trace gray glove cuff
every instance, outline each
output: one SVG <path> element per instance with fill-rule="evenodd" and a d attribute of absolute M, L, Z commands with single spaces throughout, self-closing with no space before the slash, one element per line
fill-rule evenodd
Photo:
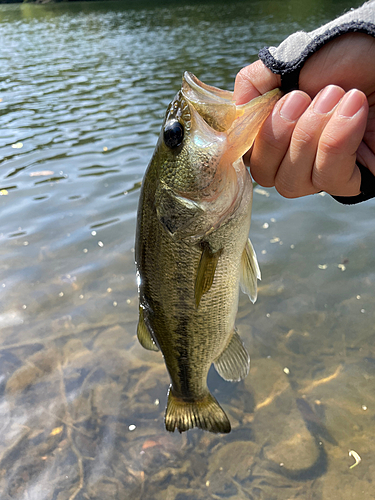
<path fill-rule="evenodd" d="M 263 48 L 259 53 L 259 57 L 266 66 L 274 73 L 281 75 L 281 89 L 287 92 L 298 88 L 299 73 L 304 64 L 307 59 L 329 41 L 343 34 L 351 32 L 361 32 L 375 37 L 375 0 L 370 0 L 361 7 L 355 10 L 350 11 L 338 18 L 313 31 L 307 33 L 302 31 L 297 32 L 291 35 L 277 47 Z"/>

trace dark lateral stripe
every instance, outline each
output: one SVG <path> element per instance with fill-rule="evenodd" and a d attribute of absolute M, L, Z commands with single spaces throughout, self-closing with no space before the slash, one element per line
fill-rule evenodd
<path fill-rule="evenodd" d="M 180 390 L 183 396 L 188 397 L 191 395 L 191 377 L 192 373 L 189 365 L 188 350 L 188 329 L 189 321 L 188 317 L 181 317 L 179 321 L 178 328 L 178 337 L 176 349 L 178 357 L 177 361 L 179 370 L 178 375 L 180 386 Z"/>

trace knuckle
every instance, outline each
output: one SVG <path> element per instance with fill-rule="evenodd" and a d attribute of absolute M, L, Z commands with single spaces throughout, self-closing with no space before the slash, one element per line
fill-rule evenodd
<path fill-rule="evenodd" d="M 295 148 L 298 149 L 302 149 L 305 145 L 309 145 L 314 142 L 315 142 L 314 135 L 304 128 L 303 128 L 296 126 L 293 133 L 292 142 Z"/>
<path fill-rule="evenodd" d="M 325 163 L 319 166 L 315 165 L 312 174 L 312 181 L 313 185 L 317 190 L 321 191 L 325 191 L 329 192 L 333 187 L 340 187 L 336 184 L 342 184 L 342 179 L 340 183 L 340 178 L 337 179 L 333 169 L 329 163 Z"/>
<path fill-rule="evenodd" d="M 341 140 L 334 136 L 329 134 L 324 134 L 321 138 L 319 142 L 319 152 L 324 155 L 337 156 L 341 155 L 346 152 L 344 151 L 345 145 Z"/>
<path fill-rule="evenodd" d="M 287 178 L 282 175 L 277 175 L 275 181 L 275 188 L 281 196 L 291 199 L 299 196 L 299 190 L 298 186 L 294 184 L 290 177 Z"/>
<path fill-rule="evenodd" d="M 333 184 L 331 180 L 320 173 L 316 173 L 318 174 L 313 175 L 313 180 L 312 178 L 314 188 L 320 191 L 330 192 L 332 185 Z"/>
<path fill-rule="evenodd" d="M 236 80 L 241 81 L 247 81 L 249 78 L 248 72 L 249 74 L 249 72 L 247 67 L 243 67 L 237 74 L 236 76 Z"/>
<path fill-rule="evenodd" d="M 277 138 L 274 133 L 271 127 L 263 127 L 260 132 L 261 138 L 265 145 L 270 151 L 272 153 L 277 153 L 278 157 L 281 152 L 283 157 L 289 145 L 289 136 L 283 140 L 283 138 Z"/>
<path fill-rule="evenodd" d="M 255 87 L 254 82 L 256 78 L 257 73 L 259 70 L 258 66 L 257 61 L 240 69 L 236 76 L 236 81 L 239 81 L 244 82 L 247 84 L 249 83 Z"/>
<path fill-rule="evenodd" d="M 264 173 L 263 175 L 259 169 L 253 168 L 251 165 L 251 173 L 253 180 L 263 187 L 273 187 L 274 185 L 274 180 L 275 179 L 270 176 L 265 176 Z"/>
<path fill-rule="evenodd" d="M 252 178 L 260 185 L 264 187 L 274 187 L 275 181 L 276 169 L 269 165 L 267 165 L 267 168 L 264 168 L 264 161 L 258 161 L 252 157 L 250 163 L 250 169 Z"/>
<path fill-rule="evenodd" d="M 332 155 L 326 155 L 323 160 L 317 161 L 314 167 L 312 175 L 312 182 L 314 187 L 318 190 L 323 190 L 328 192 L 339 191 L 344 191 L 350 183 L 356 166 L 356 154 L 344 156 L 337 154 L 336 159 L 332 159 Z"/>

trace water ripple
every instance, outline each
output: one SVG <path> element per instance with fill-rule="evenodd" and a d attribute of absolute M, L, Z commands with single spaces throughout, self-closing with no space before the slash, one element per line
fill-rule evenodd
<path fill-rule="evenodd" d="M 281 365 L 273 372 L 275 388 L 291 362 L 298 373 L 269 422 L 254 414 L 255 369 L 244 383 L 233 386 L 222 382 L 223 401 L 232 413 L 235 430 L 228 438 L 192 433 L 187 442 L 180 436 L 164 436 L 160 403 L 168 382 L 162 360 L 136 346 L 137 294 L 134 267 L 134 239 L 138 198 L 142 177 L 153 152 L 167 104 L 180 86 L 183 72 L 189 70 L 208 83 L 231 90 L 237 70 L 255 58 L 260 47 L 279 43 L 289 32 L 315 26 L 351 6 L 346 2 L 224 1 L 155 2 L 139 0 L 132 2 L 70 2 L 45 5 L 0 5 L 0 331 L 0 482 L 1 498 L 20 500 L 27 498 L 149 498 L 258 497 L 287 499 L 324 494 L 324 480 L 317 487 L 272 476 L 262 457 L 269 453 L 270 442 L 299 443 L 281 434 L 283 423 L 292 430 L 296 416 L 288 413 L 301 380 L 335 362 L 349 363 L 351 352 L 366 352 L 369 359 L 373 357 L 367 336 L 373 334 L 373 315 L 374 255 L 373 202 L 345 211 L 328 196 L 285 201 L 273 190 L 254 194 L 252 236 L 264 277 L 255 308 L 241 297 L 239 323 L 256 365 L 259 360 Z M 359 444 L 371 425 L 363 419 L 364 385 L 374 381 L 361 376 L 339 380 L 336 388 L 318 395 L 333 422 L 340 412 L 347 412 L 338 429 L 341 448 L 330 455 L 330 475 L 346 478 L 340 453 L 351 445 L 354 421 L 360 420 Z M 225 445 L 247 445 L 245 469 L 226 483 L 228 463 L 223 467 Z M 79 466 L 73 449 L 82 450 L 85 490 L 77 491 Z M 11 394 L 10 404 L 4 394 L 9 380 L 21 383 L 21 391 Z M 372 487 L 369 479 L 355 482 L 350 494 Z M 34 359 L 45 353 L 44 366 L 59 362 L 43 373 Z M 267 372 L 257 371 L 261 389 L 269 383 Z M 352 386 L 354 403 L 342 399 L 342 393 Z M 68 410 L 78 418 L 72 426 L 67 418 Z M 69 449 L 69 431 L 74 435 L 75 447 Z M 182 492 L 180 485 L 191 485 L 190 492 Z M 273 389 L 260 400 L 272 400 Z M 65 382 L 65 404 L 61 393 Z M 331 469 L 336 459 L 338 472 Z M 85 420 L 88 409 L 94 413 Z"/>

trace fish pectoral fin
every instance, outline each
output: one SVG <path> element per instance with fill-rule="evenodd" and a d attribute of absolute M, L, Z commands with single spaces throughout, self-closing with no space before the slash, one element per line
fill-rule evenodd
<path fill-rule="evenodd" d="M 160 351 L 152 338 L 152 337 L 145 323 L 144 318 L 143 309 L 141 306 L 139 309 L 139 319 L 137 329 L 137 336 L 139 342 L 145 349 L 155 351 Z"/>
<path fill-rule="evenodd" d="M 214 362 L 215 369 L 222 378 L 227 381 L 239 381 L 245 378 L 249 372 L 250 364 L 250 357 L 238 333 L 234 331 L 234 332 L 228 345 L 221 355 Z"/>
<path fill-rule="evenodd" d="M 256 255 L 254 249 L 250 240 L 248 239 L 242 254 L 241 262 L 240 285 L 242 292 L 248 295 L 252 303 L 256 302 L 257 296 L 257 279 L 261 280 L 261 275 Z"/>
<path fill-rule="evenodd" d="M 217 433 L 229 433 L 231 430 L 231 426 L 227 416 L 217 401 L 207 390 L 207 394 L 203 398 L 196 401 L 186 401 L 173 395 L 171 386 L 168 393 L 167 406 L 165 416 L 165 429 L 173 433 L 176 428 L 181 433 L 190 429 L 197 427 L 210 432 Z"/>
<path fill-rule="evenodd" d="M 195 302 L 197 309 L 204 293 L 206 293 L 211 287 L 213 282 L 216 269 L 218 261 L 223 249 L 219 249 L 218 251 L 214 252 L 211 250 L 210 245 L 206 242 L 202 243 L 203 248 L 200 261 L 198 266 L 196 278 L 195 283 Z"/>
<path fill-rule="evenodd" d="M 203 209 L 195 202 L 179 195 L 172 189 L 163 182 L 161 182 L 155 193 L 155 203 L 157 216 L 160 222 L 168 233 L 172 236 L 181 237 L 181 238 L 189 235 L 194 232 L 193 227 L 195 218 L 203 213 Z"/>

